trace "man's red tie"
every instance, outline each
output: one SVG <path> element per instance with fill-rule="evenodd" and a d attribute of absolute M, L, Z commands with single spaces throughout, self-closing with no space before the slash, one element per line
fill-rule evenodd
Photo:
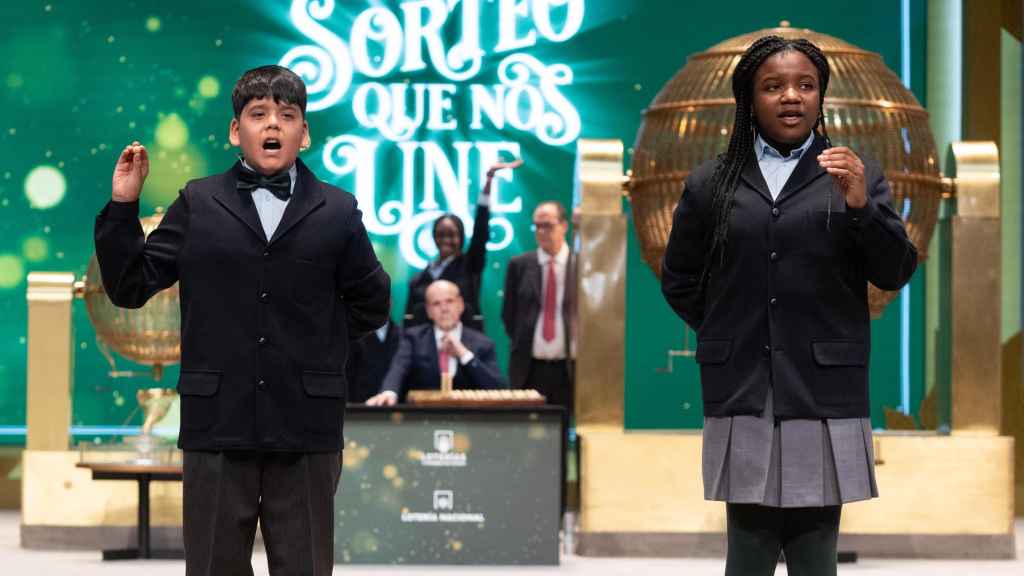
<path fill-rule="evenodd" d="M 439 352 L 439 369 L 442 376 L 449 373 L 449 358 L 448 354 L 446 350 L 442 348 Z"/>
<path fill-rule="evenodd" d="M 555 337 L 555 310 L 557 303 L 556 291 L 557 287 L 557 282 L 554 264 L 554 258 L 550 258 L 548 263 L 547 270 L 547 278 L 544 298 L 542 334 L 544 340 L 548 342 L 552 341 Z"/>

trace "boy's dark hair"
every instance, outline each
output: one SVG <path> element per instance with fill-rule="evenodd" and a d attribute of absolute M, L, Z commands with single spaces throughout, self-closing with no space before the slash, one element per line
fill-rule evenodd
<path fill-rule="evenodd" d="M 298 106 L 304 118 L 306 112 L 307 94 L 305 85 L 299 76 L 289 69 L 278 65 L 267 65 L 248 70 L 237 81 L 232 92 L 232 101 L 234 116 L 237 120 L 246 104 L 252 100 L 270 97 L 277 103 L 284 103 Z"/>

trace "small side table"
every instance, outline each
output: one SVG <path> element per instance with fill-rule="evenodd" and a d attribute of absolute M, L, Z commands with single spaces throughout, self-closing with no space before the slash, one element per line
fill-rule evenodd
<path fill-rule="evenodd" d="M 181 481 L 183 476 L 181 465 L 166 464 L 112 463 L 78 463 L 77 467 L 90 469 L 94 480 L 135 480 L 138 485 L 137 548 L 104 550 L 102 560 L 142 559 L 184 559 L 184 550 L 152 549 L 150 543 L 150 481 Z"/>

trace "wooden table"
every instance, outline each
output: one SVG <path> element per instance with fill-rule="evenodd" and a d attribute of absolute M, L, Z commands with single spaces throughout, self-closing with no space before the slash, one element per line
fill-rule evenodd
<path fill-rule="evenodd" d="M 78 463 L 77 467 L 91 470 L 93 480 L 135 480 L 138 484 L 137 548 L 104 550 L 102 560 L 140 559 L 184 559 L 184 551 L 179 549 L 152 549 L 150 542 L 150 481 L 182 481 L 182 465 L 164 464 L 122 463 L 112 462 L 110 463 Z"/>

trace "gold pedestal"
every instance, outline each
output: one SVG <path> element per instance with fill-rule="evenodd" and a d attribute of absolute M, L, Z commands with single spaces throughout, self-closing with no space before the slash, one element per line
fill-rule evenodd
<path fill-rule="evenodd" d="M 121 546 L 127 549 L 135 544 L 135 528 L 137 520 L 138 486 L 135 482 L 93 481 L 89 470 L 75 467 L 85 458 L 91 461 L 123 457 L 123 454 L 100 451 L 83 455 L 80 451 L 24 450 L 22 459 L 23 473 L 21 519 L 21 547 L 38 549 L 101 549 Z M 154 547 L 168 548 L 181 547 L 182 503 L 182 484 L 178 482 L 154 482 L 150 489 L 151 538 Z"/>
<path fill-rule="evenodd" d="M 880 498 L 843 507 L 840 547 L 866 556 L 954 558 L 1013 558 L 1015 552 L 1013 522 L 1013 438 L 993 436 L 950 436 L 886 433 L 875 435 L 876 472 Z M 577 430 L 580 440 L 581 504 L 577 554 L 593 556 L 645 556 L 678 557 L 723 556 L 725 551 L 725 504 L 704 501 L 701 474 L 701 434 L 697 431 L 673 433 L 635 433 L 612 427 L 582 427 Z"/>

